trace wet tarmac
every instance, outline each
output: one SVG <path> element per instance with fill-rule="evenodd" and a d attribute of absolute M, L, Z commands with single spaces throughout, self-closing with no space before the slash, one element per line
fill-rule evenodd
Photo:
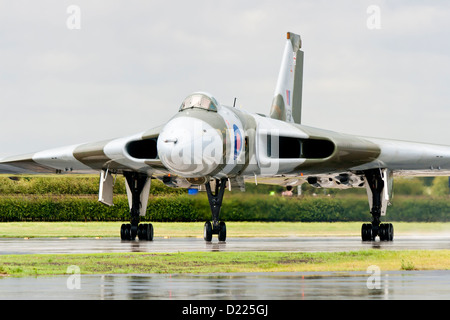
<path fill-rule="evenodd" d="M 68 274 L 67 276 L 14 278 L 10 277 L 0 277 L 0 300 L 109 300 L 132 300 L 136 299 L 167 300 L 283 300 L 357 299 L 361 300 L 450 299 L 450 271 L 379 271 L 368 270 L 368 272 L 313 272 L 291 273 L 231 273 L 199 275 L 186 274 L 100 275 L 90 275 Z M 219 243 L 215 238 L 210 244 L 199 238 L 155 238 L 153 242 L 139 241 L 121 241 L 116 238 L 70 238 L 66 239 L 44 238 L 18 239 L 5 238 L 0 240 L 0 255 L 11 254 L 61 254 L 111 252 L 170 252 L 193 251 L 300 251 L 308 252 L 327 251 L 346 251 L 371 249 L 390 250 L 422 249 L 427 250 L 450 249 L 450 236 L 397 236 L 393 242 L 362 242 L 359 237 L 319 237 L 255 238 L 229 238 L 227 242 Z"/>
<path fill-rule="evenodd" d="M 15 300 L 67 300 L 133 300 L 137 299 L 190 300 L 317 300 L 325 299 L 330 300 L 352 299 L 365 300 L 410 300 L 419 299 L 450 300 L 450 271 L 391 271 L 379 273 L 375 279 L 373 272 L 315 272 L 293 273 L 229 273 L 206 275 L 155 274 L 133 275 L 81 275 L 77 286 L 73 279 L 74 275 L 68 276 L 17 278 L 0 278 L 0 299 Z"/>
<path fill-rule="evenodd" d="M 28 239 L 16 238 L 0 238 L 0 255 L 11 254 L 55 254 L 117 252 L 175 252 L 198 251 L 299 251 L 307 252 L 330 251 L 346 251 L 372 249 L 388 250 L 425 249 L 423 250 L 450 249 L 450 236 L 397 236 L 393 242 L 364 242 L 358 237 L 300 237 L 266 238 L 230 238 L 225 242 L 219 242 L 215 239 L 209 243 L 199 238 L 156 238 L 152 241 L 122 241 L 117 238 L 67 238 L 62 239 L 54 238 L 32 238 Z"/>

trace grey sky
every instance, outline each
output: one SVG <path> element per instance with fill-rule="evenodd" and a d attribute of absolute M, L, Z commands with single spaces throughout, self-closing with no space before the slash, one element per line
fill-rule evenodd
<path fill-rule="evenodd" d="M 107 139 L 140 132 L 163 123 L 176 113 L 182 100 L 193 91 L 208 91 L 221 103 L 231 105 L 236 96 L 238 106 L 251 112 L 268 113 L 276 83 L 287 30 L 302 35 L 305 64 L 303 96 L 303 124 L 348 133 L 450 145 L 450 4 L 446 1 L 205 1 L 42 1 L 1 1 L 0 5 L 0 156 L 25 153 L 71 144 Z M 81 9 L 81 29 L 69 30 L 66 25 L 69 15 L 66 11 L 72 3 Z M 371 4 L 380 7 L 381 29 L 370 30 L 367 26 L 367 9 Z"/>

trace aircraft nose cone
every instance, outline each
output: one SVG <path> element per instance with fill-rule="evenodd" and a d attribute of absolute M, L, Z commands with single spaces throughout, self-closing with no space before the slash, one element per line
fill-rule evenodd
<path fill-rule="evenodd" d="M 172 172 L 185 177 L 203 177 L 213 172 L 222 161 L 223 147 L 222 137 L 216 129 L 204 121 L 190 117 L 179 117 L 168 122 L 161 132 L 159 136 L 157 145 L 159 157 L 165 167 Z"/>

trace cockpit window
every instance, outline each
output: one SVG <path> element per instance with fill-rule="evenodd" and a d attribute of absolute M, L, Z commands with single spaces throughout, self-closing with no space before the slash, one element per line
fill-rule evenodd
<path fill-rule="evenodd" d="M 205 110 L 217 112 L 217 106 L 218 104 L 216 100 L 212 97 L 208 95 L 201 93 L 196 93 L 187 97 L 183 102 L 179 110 L 180 111 L 182 111 L 186 109 L 195 108 L 205 109 Z"/>

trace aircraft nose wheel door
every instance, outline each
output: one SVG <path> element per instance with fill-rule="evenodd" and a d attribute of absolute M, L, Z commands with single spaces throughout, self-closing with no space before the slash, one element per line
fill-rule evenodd
<path fill-rule="evenodd" d="M 204 240 L 208 242 L 212 241 L 212 235 L 217 233 L 219 241 L 226 241 L 226 225 L 224 221 L 219 222 L 219 217 L 223 198 L 226 187 L 226 183 L 228 179 L 224 178 L 225 179 L 215 179 L 215 193 L 212 192 L 211 186 L 209 181 L 205 184 L 207 193 L 212 215 L 212 223 L 209 221 L 206 222 L 204 226 Z"/>

